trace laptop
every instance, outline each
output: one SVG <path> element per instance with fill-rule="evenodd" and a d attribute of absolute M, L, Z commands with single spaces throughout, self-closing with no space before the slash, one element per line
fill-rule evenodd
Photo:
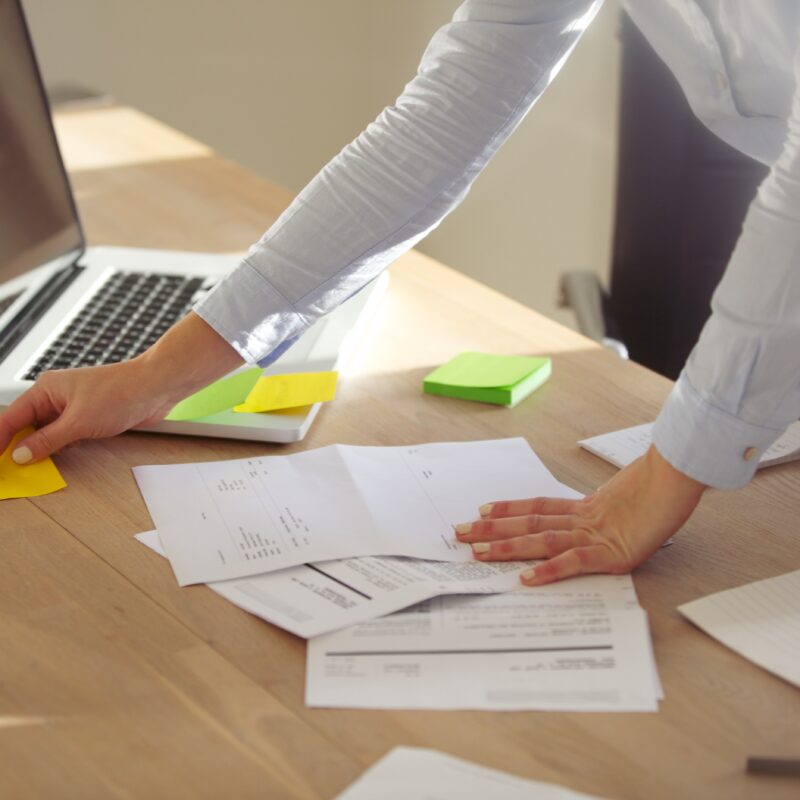
<path fill-rule="evenodd" d="M 76 205 L 54 133 L 46 97 L 20 0 L 0 0 L 0 405 L 7 405 L 31 386 L 39 374 L 46 370 L 120 362 L 140 354 L 176 322 L 239 261 L 239 256 L 108 247 L 86 247 Z M 384 275 L 310 328 L 264 374 L 336 370 L 350 354 L 385 285 Z M 321 405 L 317 405 L 277 413 L 245 414 L 228 411 L 191 421 L 162 421 L 143 430 L 291 443 L 304 437 Z"/>

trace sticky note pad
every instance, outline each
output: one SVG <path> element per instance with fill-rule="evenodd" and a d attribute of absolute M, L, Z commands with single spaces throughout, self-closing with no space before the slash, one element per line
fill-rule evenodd
<path fill-rule="evenodd" d="M 334 399 L 337 382 L 337 372 L 312 372 L 264 376 L 260 377 L 244 402 L 233 409 L 237 412 L 252 413 L 267 412 L 310 405 L 320 402 L 326 402 Z"/>
<path fill-rule="evenodd" d="M 17 433 L 6 450 L 0 456 L 0 499 L 22 498 L 45 495 L 66 487 L 66 483 L 62 477 L 51 459 L 47 458 L 32 464 L 24 465 L 18 465 L 12 460 L 11 455 L 19 442 L 34 432 L 34 428 L 30 427 Z"/>
<path fill-rule="evenodd" d="M 476 352 L 465 352 L 458 355 L 426 376 L 423 381 L 423 389 L 426 393 L 507 406 L 513 406 L 543 384 L 551 374 L 551 359 L 546 357 L 532 357 L 495 355 Z"/>
<path fill-rule="evenodd" d="M 196 419 L 209 416 L 229 409 L 238 404 L 243 402 L 262 374 L 262 369 L 254 368 L 218 380 L 181 401 L 171 410 L 165 419 L 175 421 L 182 421 Z"/>

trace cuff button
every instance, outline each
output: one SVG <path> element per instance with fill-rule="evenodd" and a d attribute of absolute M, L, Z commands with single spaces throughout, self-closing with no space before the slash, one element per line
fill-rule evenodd
<path fill-rule="evenodd" d="M 742 455 L 743 459 L 748 462 L 753 460 L 758 454 L 757 448 L 752 446 L 745 449 Z"/>

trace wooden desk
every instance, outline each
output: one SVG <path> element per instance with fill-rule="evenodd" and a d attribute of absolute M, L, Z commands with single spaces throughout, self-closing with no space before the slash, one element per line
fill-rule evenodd
<path fill-rule="evenodd" d="M 244 613 L 204 587 L 178 588 L 167 562 L 131 538 L 152 525 L 129 469 L 135 465 L 240 457 L 322 446 L 330 443 L 389 444 L 524 435 L 559 479 L 586 492 L 611 476 L 613 468 L 575 446 L 578 438 L 653 419 L 670 383 L 416 252 L 395 264 L 384 306 L 334 404 L 321 413 L 304 443 L 290 447 L 142 434 L 74 445 L 56 459 L 70 487 L 54 496 L 2 503 L 0 533 L 3 565 L 0 596 L 0 798 L 330 798 L 396 744 L 433 747 L 489 766 L 610 798 L 797 798 L 797 780 L 747 776 L 743 771 L 747 754 L 800 754 L 800 692 L 707 638 L 678 615 L 676 605 L 702 595 L 800 567 L 800 466 L 780 466 L 763 473 L 744 492 L 709 495 L 674 546 L 660 552 L 636 573 L 636 587 L 648 612 L 666 698 L 658 714 L 377 712 L 308 709 L 303 702 L 305 642 Z M 61 113 L 57 122 L 90 242 L 218 251 L 244 249 L 288 203 L 289 195 L 136 112 L 115 108 Z M 420 377 L 456 352 L 468 348 L 553 355 L 552 381 L 513 411 L 421 395 Z"/>

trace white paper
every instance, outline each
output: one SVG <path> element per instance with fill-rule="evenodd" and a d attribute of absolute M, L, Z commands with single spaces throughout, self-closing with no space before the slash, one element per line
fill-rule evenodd
<path fill-rule="evenodd" d="M 312 639 L 307 650 L 306 702 L 309 706 L 365 708 L 604 711 L 656 711 L 658 693 L 646 616 L 637 603 L 630 576 L 588 576 L 573 580 L 501 595 L 440 597 L 396 614 Z"/>
<path fill-rule="evenodd" d="M 372 766 L 353 784 L 334 800 L 488 800 L 593 800 L 593 796 L 578 793 L 556 785 L 523 779 L 509 774 L 477 765 L 434 750 L 398 746 Z"/>
<path fill-rule="evenodd" d="M 455 540 L 453 525 L 477 518 L 479 505 L 492 501 L 542 496 L 581 497 L 577 492 L 557 482 L 522 438 L 478 442 L 429 444 L 397 447 L 356 447 L 337 445 L 289 455 L 192 464 L 136 467 L 133 471 L 180 585 L 257 575 L 300 564 L 370 555 L 394 555 L 441 561 L 472 561 L 471 548 Z"/>
<path fill-rule="evenodd" d="M 304 638 L 309 638 L 399 610 L 435 596 L 445 594 L 484 594 L 511 591 L 520 587 L 518 574 L 535 562 L 434 562 L 398 557 L 375 556 L 298 566 L 263 575 L 209 583 L 210 588 L 242 609 Z M 156 530 L 135 535 L 138 540 L 160 554 L 165 555 Z"/>
<path fill-rule="evenodd" d="M 623 468 L 645 454 L 652 442 L 653 423 L 647 423 L 578 441 L 580 446 L 618 467 Z M 800 458 L 800 421 L 790 426 L 778 440 L 763 453 L 759 461 L 759 468 L 770 466 Z"/>
<path fill-rule="evenodd" d="M 774 578 L 763 580 L 708 596 L 680 606 L 679 611 L 701 629 L 741 655 L 794 685 L 800 687 L 800 569 Z"/>

